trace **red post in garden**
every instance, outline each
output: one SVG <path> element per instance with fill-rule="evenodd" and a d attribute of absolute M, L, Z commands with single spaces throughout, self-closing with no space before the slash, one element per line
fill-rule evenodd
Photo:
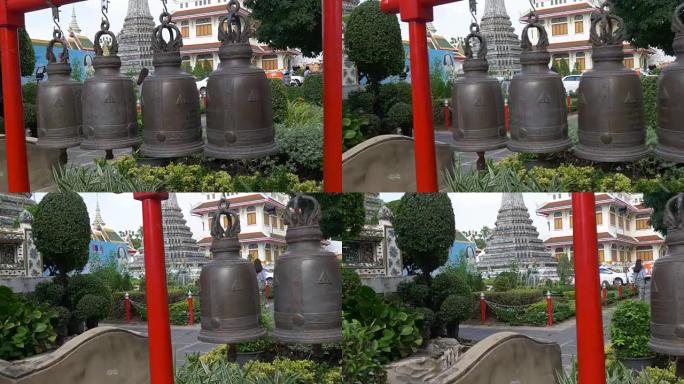
<path fill-rule="evenodd" d="M 568 113 L 571 113 L 572 111 L 572 99 L 570 95 L 567 95 L 566 97 L 566 101 Z"/>
<path fill-rule="evenodd" d="M 173 384 L 174 376 L 169 317 L 163 233 L 162 226 L 161 201 L 168 199 L 168 193 L 134 193 L 134 199 L 142 201 L 143 221 L 144 254 L 145 270 L 148 326 L 150 379 L 150 384 Z"/>
<path fill-rule="evenodd" d="M 322 5 L 323 31 L 323 48 L 324 66 L 323 77 L 324 93 L 323 97 L 324 107 L 324 192 L 342 192 L 342 78 L 343 74 L 342 69 L 342 0 L 323 0 Z"/>
<path fill-rule="evenodd" d="M 264 291 L 265 297 L 265 302 L 267 303 L 269 298 L 270 292 L 270 286 L 267 282 L 265 285 Z"/>
<path fill-rule="evenodd" d="M 577 341 L 578 363 L 578 384 L 604 384 L 606 380 L 602 316 L 600 298 L 598 290 L 600 286 L 598 264 L 597 238 L 595 208 L 595 195 L 591 192 L 572 193 L 573 227 L 574 264 L 575 268 Z"/>
<path fill-rule="evenodd" d="M 505 113 L 505 127 L 507 132 L 510 132 L 510 108 L 507 100 L 505 103 L 504 111 Z"/>
<path fill-rule="evenodd" d="M 486 304 L 484 292 L 481 292 L 480 299 L 480 306 L 481 320 L 481 324 L 484 324 L 486 319 Z"/>
<path fill-rule="evenodd" d="M 130 323 L 131 319 L 131 309 L 129 295 L 126 291 L 124 300 L 125 308 L 125 314 L 126 322 L 129 323 Z"/>
<path fill-rule="evenodd" d="M 618 300 L 622 299 L 622 285 L 621 283 L 618 287 L 618 291 L 617 296 L 618 294 Z"/>
<path fill-rule="evenodd" d="M 547 326 L 552 326 L 553 324 L 553 302 L 552 297 L 550 291 L 547 291 L 547 298 L 546 302 L 547 306 Z"/>
<path fill-rule="evenodd" d="M 607 305 L 607 287 L 605 283 L 604 282 L 602 289 L 602 298 L 604 305 Z"/>
<path fill-rule="evenodd" d="M 433 21 L 433 7 L 459 1 L 461 0 L 381 0 L 380 6 L 383 12 L 391 14 L 399 14 L 402 21 L 409 23 L 410 57 L 413 115 L 415 164 L 417 189 L 418 192 L 438 192 L 437 172 L 433 122 L 432 113 L 432 99 L 430 86 L 426 28 L 426 23 Z"/>
<path fill-rule="evenodd" d="M 188 325 L 192 326 L 194 323 L 194 313 L 193 300 L 192 293 L 193 292 L 189 291 L 187 300 L 188 304 Z"/>
<path fill-rule="evenodd" d="M 451 125 L 451 116 L 449 107 L 449 103 L 447 99 L 445 99 L 444 104 L 444 112 L 445 126 L 447 130 L 448 130 Z"/>
<path fill-rule="evenodd" d="M 23 114 L 23 108 L 18 33 L 18 28 L 23 27 L 25 23 L 24 13 L 50 8 L 50 4 L 45 0 L 0 0 L 0 52 L 0 62 L 2 62 L 2 90 L 4 106 L 6 144 L 7 177 L 8 192 L 30 192 L 27 151 L 25 133 L 25 124 Z M 59 6 L 84 0 L 52 0 L 52 4 Z"/>
<path fill-rule="evenodd" d="M 636 294 L 636 287 L 635 283 L 632 283 L 630 287 L 632 296 L 635 296 Z"/>

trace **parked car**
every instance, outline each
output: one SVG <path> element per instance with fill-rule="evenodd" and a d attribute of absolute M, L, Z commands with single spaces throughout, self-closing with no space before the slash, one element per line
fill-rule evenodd
<path fill-rule="evenodd" d="M 602 266 L 599 267 L 600 281 L 601 285 L 608 284 L 617 286 L 618 285 L 623 285 L 628 283 L 628 277 L 626 273 L 616 271 L 607 267 Z"/>
<path fill-rule="evenodd" d="M 581 75 L 571 75 L 563 78 L 563 84 L 567 93 L 571 93 L 569 92 L 575 93 L 578 91 L 580 82 Z"/>
<path fill-rule="evenodd" d="M 293 74 L 290 70 L 286 70 L 282 72 L 283 76 L 283 81 L 286 85 L 291 86 L 300 86 L 302 85 L 304 81 L 304 77 Z"/>
<path fill-rule="evenodd" d="M 648 280 L 651 278 L 654 261 L 646 261 L 642 263 L 645 271 L 645 279 Z M 629 284 L 630 283 L 635 283 L 634 274 L 634 265 L 633 265 L 628 268 L 627 275 Z"/>
<path fill-rule="evenodd" d="M 204 79 L 196 82 L 197 88 L 200 93 L 200 96 L 205 97 L 206 95 L 206 91 L 207 87 L 208 77 Z"/>

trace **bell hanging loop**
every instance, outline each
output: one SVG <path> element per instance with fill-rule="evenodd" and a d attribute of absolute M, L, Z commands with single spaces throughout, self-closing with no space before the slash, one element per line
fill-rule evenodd
<path fill-rule="evenodd" d="M 37 124 L 38 136 L 37 145 L 44 148 L 63 149 L 78 146 L 82 141 L 82 106 L 81 102 L 82 84 L 71 78 L 71 66 L 69 62 L 68 45 L 63 36 L 59 22 L 59 9 L 52 5 L 53 20 L 55 24 L 53 39 L 49 42 L 46 51 L 48 80 L 38 84 L 37 101 Z M 62 50 L 58 57 L 54 53 L 54 48 L 56 44 L 61 45 Z"/>
<path fill-rule="evenodd" d="M 155 27 L 152 41 L 154 73 L 145 78 L 141 94 L 141 104 L 145 129 L 143 133 L 143 144 L 139 152 L 145 157 L 155 159 L 167 159 L 187 156 L 201 151 L 204 146 L 199 108 L 200 101 L 195 79 L 181 68 L 182 62 L 180 50 L 183 45 L 182 35 L 176 24 L 172 22 L 170 14 L 164 10 L 159 19 L 161 24 Z M 164 31 L 168 31 L 169 39 L 168 43 L 164 37 Z"/>
<path fill-rule="evenodd" d="M 676 60 L 662 70 L 658 84 L 657 110 L 659 118 L 657 131 L 659 142 L 654 153 L 661 159 L 677 163 L 684 163 L 684 128 L 681 123 L 684 119 L 684 110 L 677 101 L 684 99 L 684 71 L 684 2 L 675 9 L 672 21 L 672 29 L 675 34 L 673 44 Z"/>

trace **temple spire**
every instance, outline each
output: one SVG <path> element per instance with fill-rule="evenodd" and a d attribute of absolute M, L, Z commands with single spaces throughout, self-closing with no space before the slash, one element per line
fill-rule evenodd
<path fill-rule="evenodd" d="M 75 35 L 79 35 L 82 31 L 77 21 L 75 9 L 75 6 L 72 6 L 72 12 L 71 19 L 70 23 L 68 27 L 68 32 L 72 32 Z"/>
<path fill-rule="evenodd" d="M 504 0 L 486 0 L 485 11 L 483 15 L 483 19 L 490 17 L 502 17 L 509 18 L 505 5 Z"/>
<path fill-rule="evenodd" d="M 105 227 L 105 224 L 101 216 L 101 212 L 99 204 L 99 197 L 98 195 L 96 204 L 95 217 L 92 225 L 95 228 Z"/>
<path fill-rule="evenodd" d="M 488 48 L 487 59 L 490 65 L 490 70 L 498 76 L 505 77 L 509 77 L 521 71 L 520 58 L 521 50 L 521 43 L 512 25 L 511 21 L 504 4 L 504 0 L 486 0 L 485 11 L 482 17 L 481 24 L 481 31 L 487 43 Z"/>
<path fill-rule="evenodd" d="M 149 5 L 147 0 L 129 0 L 127 14 L 126 18 L 145 17 L 152 17 L 150 10 Z"/>
<path fill-rule="evenodd" d="M 150 12 L 148 0 L 129 0 L 127 12 L 122 29 L 117 37 L 119 44 L 119 51 L 118 56 L 121 58 L 122 64 L 120 71 L 125 74 L 136 74 L 144 67 L 153 72 L 152 53 L 152 39 L 155 26 L 155 22 Z"/>

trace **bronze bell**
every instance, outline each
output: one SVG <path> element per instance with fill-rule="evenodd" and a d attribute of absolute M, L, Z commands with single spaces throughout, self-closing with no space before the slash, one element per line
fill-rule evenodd
<path fill-rule="evenodd" d="M 674 50 L 677 55 L 675 62 L 663 69 L 659 81 L 658 98 L 657 102 L 659 119 L 658 130 L 659 143 L 655 151 L 656 155 L 665 160 L 684 164 L 684 128 L 681 123 L 684 119 L 684 105 L 682 101 L 684 97 L 684 61 L 684 23 L 681 16 L 684 11 L 684 3 L 677 7 L 673 20 L 673 30 L 676 34 L 673 45 Z"/>
<path fill-rule="evenodd" d="M 204 145 L 202 137 L 201 117 L 199 111 L 199 95 L 194 78 L 181 69 L 181 62 L 180 49 L 183 45 L 181 33 L 177 26 L 172 22 L 170 14 L 165 10 L 160 17 L 161 25 L 155 28 L 152 48 L 154 52 L 153 63 L 155 72 L 143 81 L 141 102 L 145 129 L 143 133 L 143 144 L 140 151 L 143 156 L 154 158 L 165 158 L 186 156 L 200 151 Z M 170 37 L 168 44 L 164 41 L 163 30 L 168 31 Z"/>
<path fill-rule="evenodd" d="M 667 202 L 663 219 L 668 228 L 666 239 L 668 251 L 664 257 L 660 257 L 654 264 L 651 279 L 651 338 L 648 345 L 654 352 L 672 356 L 684 356 L 684 291 L 681 287 L 681 277 L 684 273 L 684 194 L 680 193 Z"/>
<path fill-rule="evenodd" d="M 54 39 L 48 43 L 46 57 L 48 61 L 47 69 L 48 77 L 47 81 L 39 83 L 37 97 L 37 117 L 38 139 L 36 144 L 41 147 L 61 149 L 77 146 L 82 142 L 82 108 L 81 101 L 82 83 L 71 79 L 71 69 L 66 41 L 61 36 L 61 31 L 56 31 Z M 62 44 L 63 49 L 57 60 L 53 51 L 56 43 Z"/>
<path fill-rule="evenodd" d="M 266 335 L 266 331 L 260 326 L 259 321 L 261 311 L 258 286 L 255 269 L 251 262 L 241 257 L 238 237 L 240 230 L 239 214 L 230 211 L 228 202 L 223 198 L 217 211 L 213 216 L 211 232 L 213 239 L 210 249 L 215 259 L 202 267 L 200 278 L 201 330 L 198 339 L 205 342 L 220 344 L 234 344 L 255 340 Z M 221 223 L 225 216 L 227 224 L 225 229 Z"/>
<path fill-rule="evenodd" d="M 274 139 L 273 113 L 270 86 L 264 71 L 251 64 L 252 50 L 249 40 L 250 34 L 250 24 L 248 19 L 237 14 L 240 8 L 238 0 L 231 0 L 228 5 L 229 15 L 220 19 L 218 34 L 219 39 L 222 43 L 219 51 L 220 65 L 209 77 L 207 87 L 207 144 L 205 148 L 205 154 L 210 157 L 222 159 L 241 159 L 262 157 L 276 153 L 277 149 Z"/>
<path fill-rule="evenodd" d="M 115 36 L 109 29 L 109 21 L 105 18 L 102 23 L 101 29 L 95 36 L 94 50 L 96 55 L 93 59 L 94 76 L 85 81 L 83 89 L 83 131 L 85 138 L 81 144 L 81 148 L 88 149 L 107 150 L 130 147 L 139 144 L 141 140 L 138 135 L 135 86 L 132 80 L 124 75 L 120 74 L 121 60 L 117 55 L 118 49 L 118 43 Z M 109 47 L 109 56 L 105 56 L 100 40 L 103 35 L 108 35 L 112 41 Z"/>
<path fill-rule="evenodd" d="M 578 93 L 579 144 L 574 151 L 576 157 L 599 162 L 622 162 L 638 160 L 648 154 L 648 149 L 645 143 L 646 137 L 643 94 L 639 77 L 635 72 L 624 67 L 623 43 L 625 38 L 625 29 L 623 20 L 610 12 L 612 4 L 607 0 L 601 8 L 592 14 L 591 41 L 593 45 L 592 54 L 594 69 L 584 73 L 581 77 Z"/>
<path fill-rule="evenodd" d="M 523 71 L 512 79 L 510 89 L 510 117 L 511 139 L 506 146 L 512 151 L 534 153 L 550 153 L 562 151 L 571 147 L 572 143 L 568 136 L 567 109 L 565 102 L 565 92 L 561 76 L 549 69 L 550 54 L 547 50 L 549 43 L 547 32 L 536 15 L 531 15 L 527 25 L 524 29 L 522 35 L 522 46 L 523 52 L 520 57 Z M 539 40 L 535 47 L 531 42 L 528 34 L 529 28 L 535 28 L 539 34 Z"/>
<path fill-rule="evenodd" d="M 300 194 L 291 199 L 286 206 L 285 221 L 288 226 L 286 237 L 288 248 L 286 252 L 276 259 L 274 278 L 275 297 L 274 302 L 275 329 L 272 335 L 274 339 L 286 343 L 316 344 L 339 341 L 341 337 L 342 314 L 341 309 L 341 277 L 340 268 L 335 255 L 331 252 L 325 251 L 321 246 L 322 235 L 319 225 L 321 214 L 320 204 L 313 197 Z"/>
<path fill-rule="evenodd" d="M 463 68 L 465 76 L 454 83 L 452 100 L 455 110 L 452 131 L 455 142 L 452 146 L 459 152 L 484 152 L 506 147 L 507 135 L 505 126 L 504 101 L 500 83 L 497 79 L 488 76 L 489 65 L 486 58 L 487 52 L 486 40 L 479 31 L 477 24 L 472 24 L 471 33 L 466 37 L 465 44 L 466 59 Z M 471 43 L 471 39 L 477 39 L 479 43 L 479 50 L 475 59 Z"/>

